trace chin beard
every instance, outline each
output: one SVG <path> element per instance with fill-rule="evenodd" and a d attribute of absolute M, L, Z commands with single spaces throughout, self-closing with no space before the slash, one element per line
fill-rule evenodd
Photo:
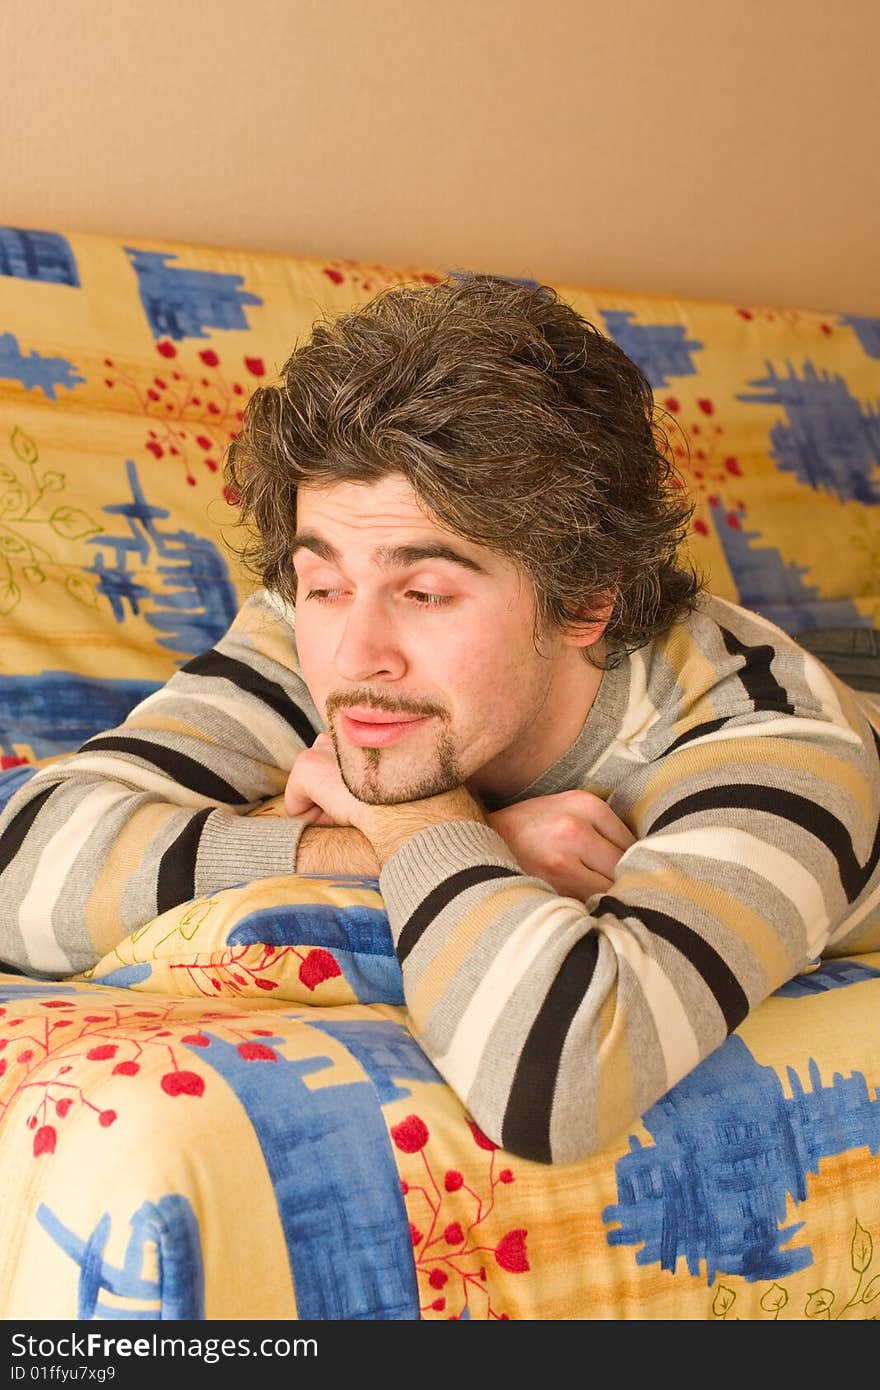
<path fill-rule="evenodd" d="M 396 805 L 422 800 L 453 790 L 463 785 L 465 780 L 451 740 L 445 732 L 438 738 L 436 766 L 401 786 L 391 787 L 382 786 L 383 749 L 369 748 L 357 750 L 352 759 L 360 759 L 361 765 L 356 771 L 345 763 L 349 760 L 340 757 L 335 733 L 330 729 L 342 779 L 347 789 L 357 799 L 369 805 Z"/>

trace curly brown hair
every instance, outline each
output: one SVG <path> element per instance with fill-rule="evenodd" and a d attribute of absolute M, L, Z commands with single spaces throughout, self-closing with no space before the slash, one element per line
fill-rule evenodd
<path fill-rule="evenodd" d="M 248 538 L 238 551 L 247 568 L 266 586 L 293 602 L 297 578 L 291 561 L 298 487 L 349 481 L 371 482 L 393 472 L 405 476 L 429 516 L 442 526 L 513 561 L 531 579 L 536 601 L 535 634 L 595 620 L 614 598 L 605 634 L 605 665 L 612 665 L 690 612 L 703 584 L 678 553 L 694 509 L 675 474 L 665 435 L 656 420 L 653 393 L 641 369 L 612 341 L 561 299 L 555 290 L 482 274 L 466 274 L 427 286 L 404 285 L 385 290 L 360 309 L 314 324 L 309 340 L 297 345 L 282 369 L 280 383 L 257 388 L 248 401 L 240 432 L 227 451 L 226 478 Z"/>

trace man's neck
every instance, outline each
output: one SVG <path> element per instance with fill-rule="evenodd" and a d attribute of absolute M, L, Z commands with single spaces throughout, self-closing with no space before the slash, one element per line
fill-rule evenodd
<path fill-rule="evenodd" d="M 581 648 L 571 648 L 557 670 L 539 714 L 513 747 L 509 748 L 481 768 L 468 781 L 467 786 L 476 795 L 494 802 L 512 800 L 552 766 L 577 740 L 596 698 L 603 676 L 602 668 L 587 660 Z M 595 660 L 600 663 L 604 660 L 604 647 L 600 640 L 593 649 Z"/>

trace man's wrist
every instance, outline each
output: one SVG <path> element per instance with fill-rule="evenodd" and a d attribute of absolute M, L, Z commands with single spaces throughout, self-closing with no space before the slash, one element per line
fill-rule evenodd
<path fill-rule="evenodd" d="M 487 823 L 486 815 L 480 805 L 466 788 L 460 787 L 436 796 L 416 801 L 389 805 L 373 805 L 364 803 L 363 810 L 358 813 L 358 828 L 371 844 L 380 866 L 398 849 L 417 833 L 434 825 L 459 820 Z"/>
<path fill-rule="evenodd" d="M 295 872 L 327 875 L 354 874 L 369 877 L 378 876 L 380 865 L 371 844 L 361 831 L 352 826 L 340 827 L 322 827 L 309 825 L 304 828 L 300 836 L 297 850 Z"/>

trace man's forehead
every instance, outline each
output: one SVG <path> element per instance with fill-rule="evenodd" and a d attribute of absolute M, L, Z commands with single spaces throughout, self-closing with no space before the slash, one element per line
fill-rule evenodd
<path fill-rule="evenodd" d="M 340 560 L 349 551 L 369 552 L 372 560 L 381 567 L 402 566 L 433 558 L 455 562 L 477 573 L 497 572 L 511 563 L 484 546 L 468 540 L 440 524 L 424 509 L 406 478 L 390 474 L 376 483 L 344 483 L 299 489 L 297 500 L 297 531 L 293 541 L 292 554 L 306 550 L 328 561 Z"/>
<path fill-rule="evenodd" d="M 432 530 L 435 526 L 412 486 L 402 474 L 391 473 L 371 482 L 359 481 L 343 481 L 321 485 L 300 486 L 297 495 L 297 524 L 304 528 L 319 518 L 327 521 L 364 527 L 392 522 L 422 524 Z"/>

